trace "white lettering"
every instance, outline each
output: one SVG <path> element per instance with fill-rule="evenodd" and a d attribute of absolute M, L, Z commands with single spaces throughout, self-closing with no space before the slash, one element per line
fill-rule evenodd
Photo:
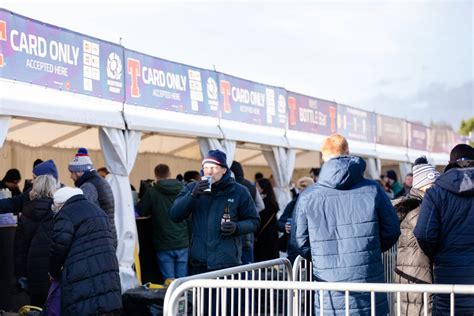
<path fill-rule="evenodd" d="M 18 37 L 18 31 L 14 30 L 12 30 L 10 34 L 10 44 L 13 50 L 16 51 L 20 51 L 19 47 L 15 45 L 15 41 L 14 40 L 17 35 Z"/>

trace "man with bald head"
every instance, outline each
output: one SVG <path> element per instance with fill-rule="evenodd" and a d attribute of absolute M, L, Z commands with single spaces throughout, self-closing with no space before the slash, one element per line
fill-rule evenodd
<path fill-rule="evenodd" d="M 320 172 L 318 182 L 301 193 L 295 211 L 296 232 L 295 237 L 297 246 L 302 255 L 312 259 L 314 280 L 318 282 L 339 282 L 384 283 L 384 271 L 381 253 L 391 248 L 396 242 L 400 234 L 399 220 L 391 203 L 380 185 L 374 181 L 363 178 L 366 164 L 362 158 L 349 155 L 349 145 L 345 138 L 338 134 L 327 137 L 321 148 L 324 163 Z M 349 314 L 371 314 L 370 293 L 349 293 Z M 331 311 L 336 314 L 342 314 L 345 310 L 345 292 L 324 292 L 322 301 L 324 312 Z M 385 294 L 377 294 L 375 302 L 377 315 L 384 315 L 388 313 L 388 302 Z M 315 313 L 319 313 L 320 308 L 319 291 L 315 292 Z"/>

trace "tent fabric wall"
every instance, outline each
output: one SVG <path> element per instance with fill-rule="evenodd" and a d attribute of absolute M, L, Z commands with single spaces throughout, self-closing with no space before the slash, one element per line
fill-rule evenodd
<path fill-rule="evenodd" d="M 377 163 L 381 164 L 380 163 L 380 161 L 378 161 L 374 158 L 371 157 L 366 159 L 367 164 L 367 168 L 366 169 L 367 173 L 371 179 L 376 180 L 380 178 L 381 171 Z"/>
<path fill-rule="evenodd" d="M 11 118 L 10 116 L 0 116 L 0 148 L 2 147 L 6 139 L 8 132 L 9 125 Z"/>
<path fill-rule="evenodd" d="M 404 162 L 400 162 L 399 165 L 401 179 L 399 179 L 399 182 L 402 183 L 407 175 L 407 174 L 412 172 L 412 164 L 410 163 Z"/>
<path fill-rule="evenodd" d="M 134 209 L 130 187 L 129 175 L 134 166 L 138 151 L 139 144 L 141 136 L 141 132 L 120 130 L 112 128 L 99 128 L 99 137 L 106 164 L 111 176 L 109 182 L 112 188 L 114 194 L 115 206 L 115 224 L 117 232 L 117 237 L 119 241 L 117 249 L 117 255 L 122 288 L 123 292 L 139 285 L 136 275 L 132 267 L 134 260 L 134 250 L 138 242 L 137 227 L 136 229 Z"/>
<path fill-rule="evenodd" d="M 291 199 L 291 196 L 289 190 L 289 184 L 291 180 L 295 163 L 296 153 L 294 149 L 290 149 L 281 147 L 272 147 L 272 151 L 263 151 L 264 156 L 268 163 L 272 171 L 274 181 L 276 186 L 274 189 L 281 213 Z"/>
<path fill-rule="evenodd" d="M 231 140 L 223 139 L 221 140 L 213 138 L 206 138 L 198 137 L 198 143 L 200 148 L 202 159 L 206 156 L 210 150 L 215 150 L 217 149 L 226 153 L 227 163 L 229 167 L 231 166 L 235 156 L 236 146 L 236 142 Z"/>

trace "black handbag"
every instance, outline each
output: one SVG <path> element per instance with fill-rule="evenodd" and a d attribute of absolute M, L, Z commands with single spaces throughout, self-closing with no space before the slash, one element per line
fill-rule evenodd
<path fill-rule="evenodd" d="M 285 233 L 283 233 L 283 235 L 279 237 L 278 242 L 278 250 L 282 252 L 287 252 L 289 240 L 289 234 Z"/>

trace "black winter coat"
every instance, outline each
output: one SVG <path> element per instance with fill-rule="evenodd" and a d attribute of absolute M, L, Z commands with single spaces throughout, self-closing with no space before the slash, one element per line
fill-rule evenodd
<path fill-rule="evenodd" d="M 103 178 L 94 170 L 84 173 L 75 183 L 76 187 L 80 188 L 84 191 L 84 196 L 91 202 L 102 209 L 106 214 L 108 218 L 113 238 L 113 244 L 116 249 L 117 247 L 117 235 L 115 226 L 114 215 L 114 198 L 112 190 L 109 183 Z"/>
<path fill-rule="evenodd" d="M 50 262 L 50 274 L 56 278 L 60 277 L 61 291 L 61 315 L 94 315 L 113 311 L 122 308 L 121 295 L 121 288 L 117 260 L 107 217 L 102 210 L 91 203 L 82 195 L 77 195 L 70 198 L 55 217 L 53 230 Z"/>
<path fill-rule="evenodd" d="M 264 261 L 279 258 L 278 241 L 278 232 L 276 215 L 279 210 L 278 205 L 271 202 L 271 201 L 267 196 L 263 200 L 266 208 L 259 213 L 261 219 L 259 230 L 255 233 L 255 237 L 254 254 L 256 262 Z"/>
<path fill-rule="evenodd" d="M 464 168 L 453 168 L 441 175 L 434 184 L 425 194 L 421 205 L 420 214 L 414 232 L 420 246 L 429 257 L 433 258 L 434 268 L 434 284 L 474 284 L 474 161 L 463 161 Z M 455 315 L 474 315 L 474 300 L 472 296 L 459 294 L 455 298 Z M 450 299 L 449 295 L 438 294 L 434 295 L 433 306 L 433 315 L 442 315 L 449 314 Z"/>
<path fill-rule="evenodd" d="M 18 224 L 15 237 L 15 273 L 17 277 L 26 276 L 28 280 L 29 294 L 46 297 L 49 289 L 50 283 L 48 275 L 49 267 L 49 252 L 51 244 L 51 237 L 53 229 L 53 212 L 51 209 L 52 199 L 48 198 L 43 198 L 26 202 L 23 206 L 23 211 Z"/>

